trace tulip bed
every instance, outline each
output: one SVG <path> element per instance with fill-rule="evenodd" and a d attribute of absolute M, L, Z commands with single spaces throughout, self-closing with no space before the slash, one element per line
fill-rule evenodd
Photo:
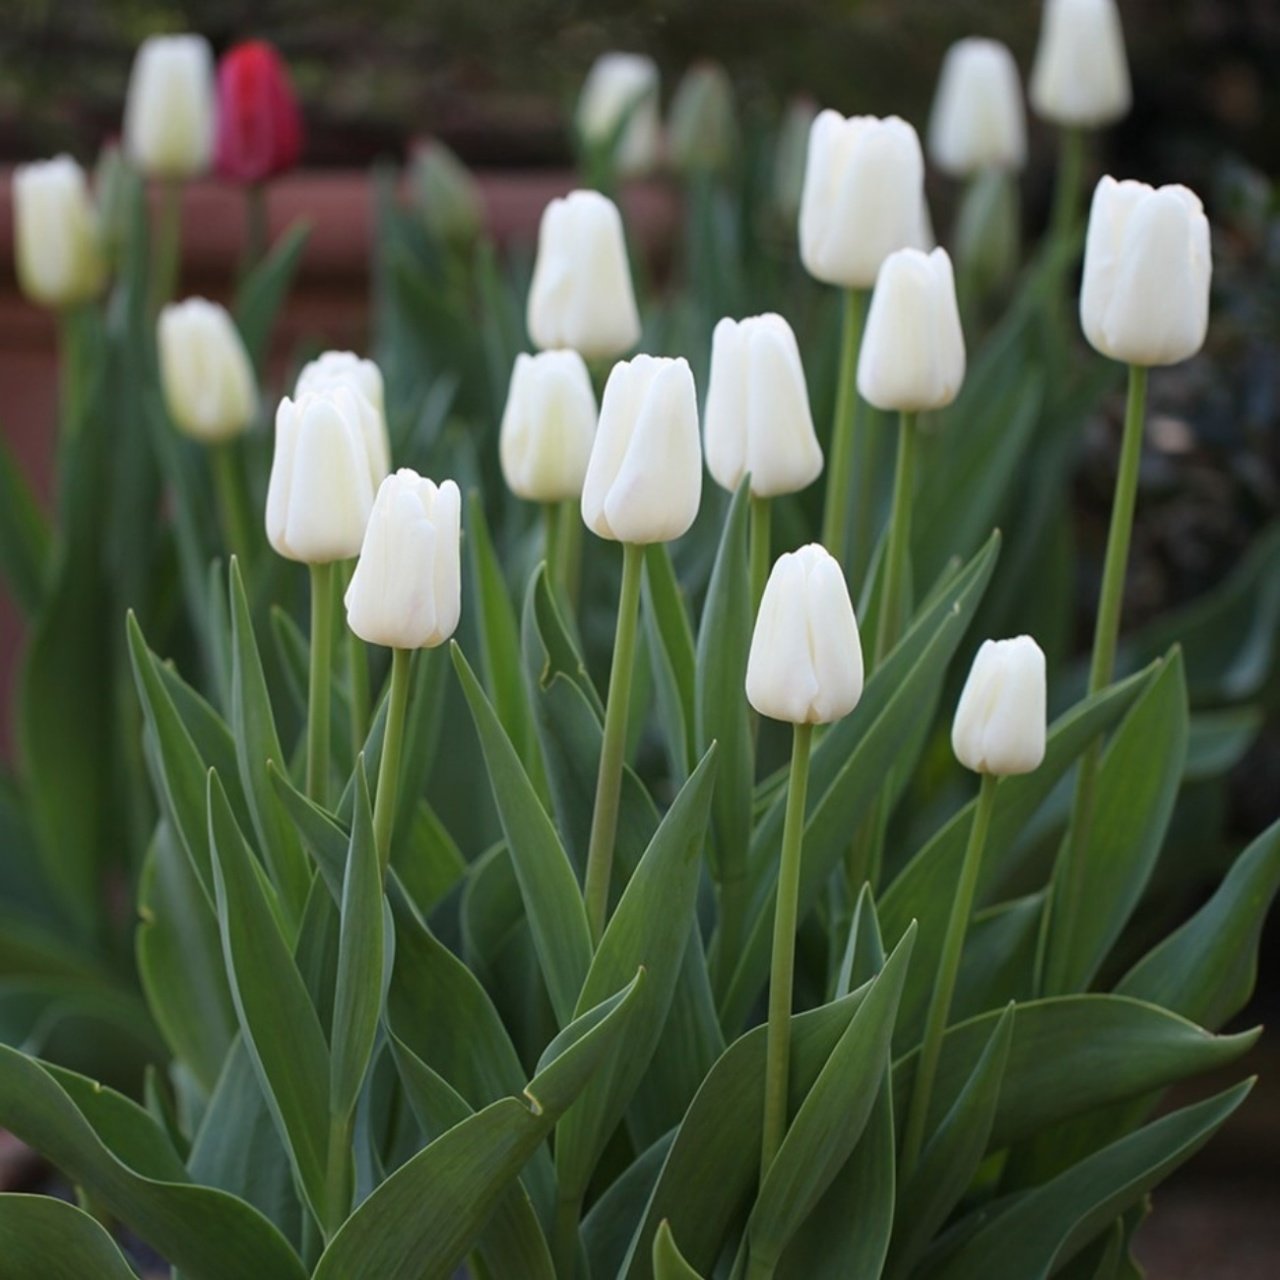
<path fill-rule="evenodd" d="M 297 352 L 283 397 L 263 366 L 307 233 L 251 247 L 232 308 L 173 301 L 173 201 L 148 225 L 145 177 L 173 188 L 215 129 L 179 148 L 153 115 L 200 123 L 207 49 L 143 46 L 118 159 L 92 219 L 78 169 L 29 170 L 17 195 L 19 273 L 32 300 L 58 308 L 63 342 L 56 520 L 51 528 L 3 454 L 2 566 L 32 629 L 17 717 L 23 764 L 2 791 L 0 1124 L 45 1155 L 78 1199 L 0 1194 L 0 1275 L 135 1276 L 138 1238 L 186 1280 L 354 1280 L 465 1275 L 492 1280 L 1126 1276 L 1153 1187 L 1204 1145 L 1247 1097 L 1251 1081 L 1170 1109 L 1167 1088 L 1242 1062 L 1258 1033 L 1223 1031 L 1252 995 L 1260 931 L 1280 880 L 1280 822 L 1239 851 L 1194 912 L 1176 891 L 1204 885 L 1215 831 L 1184 820 L 1251 743 L 1277 656 L 1274 530 L 1211 596 L 1134 634 L 1120 628 L 1148 384 L 1205 342 L 1210 228 L 1191 192 L 1102 180 L 1083 234 L 1080 131 L 1123 113 L 1129 86 L 1112 6 L 1055 2 L 1045 31 L 1032 104 L 1066 128 L 1053 224 L 1028 254 L 1016 242 L 1016 169 L 1025 151 L 1017 67 L 989 41 L 949 58 L 929 151 L 968 183 L 952 248 L 931 250 L 919 140 L 902 120 L 788 119 L 773 154 L 737 133 L 730 84 L 713 68 L 690 73 L 667 133 L 687 221 L 671 288 L 645 281 L 609 192 L 648 161 L 661 124 L 649 65 L 614 57 L 591 73 L 578 119 L 585 189 L 548 207 L 535 256 L 495 252 L 468 172 L 439 148 L 419 157 L 408 200 L 379 172 L 372 354 Z M 279 61 L 258 45 L 223 73 L 216 154 L 259 228 L 263 181 L 297 155 L 298 123 Z M 1076 653 L 1069 484 L 1082 423 L 1113 401 L 1126 365 L 1129 390 L 1093 644 Z M 275 103 L 281 134 L 246 152 L 229 118 L 245 102 Z M 58 253 L 32 210 L 70 209 Z M 1062 70 L 1104 40 L 1092 80 Z M 1072 318 L 1082 248 L 1084 337 Z"/>

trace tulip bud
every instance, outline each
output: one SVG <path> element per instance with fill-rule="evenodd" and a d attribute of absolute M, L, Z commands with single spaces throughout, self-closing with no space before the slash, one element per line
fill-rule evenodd
<path fill-rule="evenodd" d="M 218 175 L 228 180 L 247 184 L 258 183 L 295 167 L 303 147 L 303 128 L 299 108 L 285 64 L 272 44 L 259 40 L 249 40 L 231 47 L 220 61 L 217 77 L 217 122 L 215 164 Z"/>
<path fill-rule="evenodd" d="M 598 427 L 583 486 L 582 511 L 584 521 L 599 537 L 637 544 L 671 541 L 685 534 L 697 516 L 701 492 L 701 459 L 696 388 L 687 360 L 641 355 L 614 366 L 605 388 Z"/>
<path fill-rule="evenodd" d="M 1209 226 L 1199 198 L 1185 186 L 1171 185 L 1155 189 L 1139 181 L 1117 181 L 1107 175 L 1100 180 L 1093 198 L 1086 241 L 1080 311 L 1085 336 L 1099 352 L 1118 361 L 1145 366 L 1174 364 L 1195 354 L 1202 347 L 1206 335 L 1212 265 Z"/>
<path fill-rule="evenodd" d="M 965 349 L 950 257 L 940 247 L 928 254 L 912 249 L 900 250 L 885 261 L 873 294 L 859 358 L 857 384 L 863 398 L 879 409 L 912 412 L 942 408 L 952 402 L 958 393 L 965 374 Z"/>
<path fill-rule="evenodd" d="M 685 173 L 725 171 L 732 162 L 738 146 L 738 133 L 732 82 L 723 66 L 714 62 L 702 62 L 691 67 L 680 81 L 670 107 L 668 131 L 668 148 L 671 164 L 677 171 Z"/>
<path fill-rule="evenodd" d="M 43 306 L 59 308 L 76 305 L 97 295 L 105 281 L 105 267 L 95 218 L 83 169 L 66 155 L 16 168 L 12 184 L 16 270 L 23 291 L 31 301 Z"/>
<path fill-rule="evenodd" d="M 780 315 L 768 314 L 736 322 L 726 317 L 717 324 L 713 336 L 711 367 L 705 410 L 705 448 L 708 471 L 722 488 L 735 492 L 745 473 L 750 472 L 751 493 L 759 497 L 771 497 L 804 489 L 820 474 L 824 458 L 813 425 L 803 367 L 793 330 Z"/>
<path fill-rule="evenodd" d="M 306 395 L 345 386 L 358 393 L 362 401 L 361 413 L 376 484 L 390 471 L 390 449 L 385 416 L 384 381 L 379 367 L 373 360 L 362 358 L 350 351 L 330 350 L 309 362 L 301 370 L 295 383 L 294 400 L 300 400 Z"/>
<path fill-rule="evenodd" d="M 1035 111 L 1044 119 L 1066 126 L 1100 127 L 1124 117 L 1131 105 L 1131 89 L 1122 28 L 1115 0 L 1046 0 L 1038 46 L 1030 82 L 1030 99 Z"/>
<path fill-rule="evenodd" d="M 864 666 L 858 627 L 843 572 L 838 563 L 821 545 L 811 544 L 777 559 L 765 587 L 752 637 L 746 676 L 746 694 L 753 708 L 764 716 L 795 724 L 831 723 L 852 711 L 863 694 Z"/>
<path fill-rule="evenodd" d="M 847 119 L 828 109 L 817 115 L 810 132 L 799 222 L 800 254 L 809 274 L 824 282 L 854 288 L 873 286 L 881 265 L 889 254 L 906 247 L 923 247 L 923 158 L 916 130 L 900 118 L 854 117 Z"/>
<path fill-rule="evenodd" d="M 275 449 L 266 503 L 266 530 L 272 546 L 282 557 L 315 565 L 358 555 L 376 489 L 386 474 L 368 401 L 348 384 L 305 394 L 295 401 L 285 397 L 277 410 Z"/>
<path fill-rule="evenodd" d="M 645 55 L 615 52 L 601 55 L 590 69 L 579 98 L 576 115 L 577 128 L 585 142 L 593 146 L 613 145 L 613 164 L 621 176 L 639 176 L 656 167 L 661 148 L 661 125 L 659 111 L 659 71 L 653 60 Z"/>
<path fill-rule="evenodd" d="M 437 485 L 410 469 L 401 469 L 381 481 L 368 521 L 358 561 L 345 596 L 348 625 L 357 636 L 369 643 L 400 649 L 433 648 L 449 639 L 459 623 L 461 598 L 460 536 L 460 493 L 452 479 Z"/>
<path fill-rule="evenodd" d="M 209 167 L 214 141 L 214 104 L 212 55 L 207 41 L 198 35 L 151 36 L 140 45 L 131 72 L 126 101 L 124 123 L 125 150 L 132 163 L 146 175 L 181 180 L 202 173 Z"/>
<path fill-rule="evenodd" d="M 194 298 L 164 307 L 159 317 L 157 336 L 162 389 L 171 420 L 181 432 L 208 445 L 228 440 L 248 430 L 257 409 L 257 391 L 252 364 L 236 326 L 225 308 L 201 298 Z"/>
<path fill-rule="evenodd" d="M 1026 128 L 1021 86 L 1017 65 L 1007 46 L 993 39 L 967 38 L 952 45 L 945 58 L 932 109 L 928 136 L 930 155 L 942 172 L 962 177 L 987 168 L 1020 169 L 1026 157 Z"/>
<path fill-rule="evenodd" d="M 795 222 L 800 212 L 809 137 L 818 111 L 812 100 L 806 97 L 798 97 L 790 102 L 782 118 L 774 147 L 773 168 L 774 204 L 777 212 L 784 221 Z"/>
<path fill-rule="evenodd" d="M 617 356 L 637 344 L 641 330 L 628 261 L 621 217 L 615 204 L 598 192 L 581 190 L 551 201 L 542 214 L 534 271 L 527 306 L 527 324 L 532 341 L 541 349 L 568 347 L 589 358 Z"/>
<path fill-rule="evenodd" d="M 438 240 L 451 245 L 466 246 L 475 240 L 484 225 L 484 209 L 478 186 L 470 171 L 446 144 L 431 138 L 415 149 L 411 165 L 410 186 L 416 206 L 429 232 Z"/>
<path fill-rule="evenodd" d="M 506 483 L 514 494 L 529 501 L 555 502 L 581 496 L 596 429 L 597 406 L 590 376 L 582 357 L 572 350 L 547 351 L 534 356 L 522 353 L 516 358 L 500 430 L 500 460 Z"/>
<path fill-rule="evenodd" d="M 960 763 L 974 772 L 1000 776 L 1033 772 L 1044 758 L 1046 736 L 1046 692 L 1045 655 L 1032 637 L 1023 635 L 1013 639 L 984 642 L 978 651 L 957 706 L 952 732 L 952 748 Z"/>

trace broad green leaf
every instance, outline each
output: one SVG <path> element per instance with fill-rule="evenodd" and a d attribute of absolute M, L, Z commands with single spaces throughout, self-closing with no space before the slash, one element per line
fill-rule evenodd
<path fill-rule="evenodd" d="M 267 255 L 243 281 L 237 294 L 235 306 L 235 319 L 248 351 L 255 364 L 261 365 L 280 309 L 288 293 L 310 233 L 310 222 L 297 221 L 283 234 Z"/>
<path fill-rule="evenodd" d="M 1236 766 L 1253 744 L 1264 722 L 1264 713 L 1258 706 L 1240 706 L 1217 711 L 1198 711 L 1190 718 L 1185 775 L 1186 781 L 1201 781 L 1221 776 Z"/>
<path fill-rule="evenodd" d="M 439 904 L 467 873 L 467 863 L 458 846 L 432 807 L 423 799 L 415 806 L 407 838 L 398 842 L 393 851 L 392 865 L 420 913 L 426 914 Z"/>
<path fill-rule="evenodd" d="M 8 584 L 13 599 L 28 619 L 37 616 L 46 593 L 51 559 L 50 533 L 47 522 L 4 435 L 0 432 L 0 570 Z"/>
<path fill-rule="evenodd" d="M 1048 893 L 1043 891 L 975 912 L 967 934 L 949 1021 L 960 1022 L 1011 1002 L 1024 1002 L 1037 996 L 1034 985 L 1036 959 L 1043 930 L 1044 904 Z"/>
<path fill-rule="evenodd" d="M 694 732 L 695 664 L 692 632 L 685 603 L 666 543 L 654 543 L 646 548 L 642 588 L 644 621 L 662 725 L 675 782 L 682 785 L 699 756 Z"/>
<path fill-rule="evenodd" d="M 702 1280 L 702 1276 L 684 1259 L 676 1244 L 668 1222 L 663 1220 L 654 1239 L 652 1260 L 654 1280 Z"/>
<path fill-rule="evenodd" d="M 136 1280 L 134 1272 L 107 1231 L 95 1219 L 76 1206 L 45 1195 L 4 1194 L 0 1196 L 0 1280 L 28 1280 L 37 1274 L 44 1280 Z"/>
<path fill-rule="evenodd" d="M 618 1276 L 633 1233 L 643 1213 L 675 1136 L 673 1129 L 636 1157 L 596 1199 L 582 1224 L 581 1231 L 591 1275 Z"/>

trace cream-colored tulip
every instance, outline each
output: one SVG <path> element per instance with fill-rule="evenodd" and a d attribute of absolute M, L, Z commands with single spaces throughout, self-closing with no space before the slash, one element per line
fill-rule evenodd
<path fill-rule="evenodd" d="M 44 307 L 61 308 L 77 305 L 98 295 L 105 281 L 106 270 L 97 221 L 83 169 L 70 157 L 65 155 L 49 160 L 16 167 L 12 178 L 15 261 L 19 282 L 28 299 Z"/>
<path fill-rule="evenodd" d="M 506 484 L 518 496 L 529 501 L 552 502 L 580 498 L 596 431 L 597 407 L 589 373 L 582 357 L 570 349 L 517 355 L 499 435 L 499 456 Z"/>
<path fill-rule="evenodd" d="M 208 42 L 199 35 L 149 36 L 137 50 L 129 81 L 124 118 L 124 145 L 130 161 L 147 176 L 182 180 L 206 172 L 211 161 L 215 134 L 215 102 L 212 55 Z"/>
<path fill-rule="evenodd" d="M 1046 692 L 1045 655 L 1032 637 L 1024 635 L 1012 639 L 985 641 L 979 649 L 957 706 L 952 729 L 952 748 L 960 763 L 973 771 L 996 776 L 1023 774 L 1035 770 L 1043 760 L 1046 742 Z"/>
<path fill-rule="evenodd" d="M 224 307 L 202 298 L 192 298 L 162 308 L 157 327 L 157 342 L 162 388 L 169 415 L 175 426 L 186 435 L 208 444 L 223 442 L 247 431 L 257 411 L 258 395 L 253 367 L 240 333 Z"/>
<path fill-rule="evenodd" d="M 576 111 L 576 124 L 581 135 L 589 144 L 604 145 L 618 133 L 613 160 L 620 176 L 638 176 L 654 169 L 660 157 L 662 136 L 659 97 L 659 73 L 656 63 L 645 55 L 611 51 L 600 56 L 593 65 L 584 82 Z"/>
<path fill-rule="evenodd" d="M 380 369 L 374 361 L 347 350 L 329 350 L 302 366 L 295 384 L 294 399 L 301 400 L 304 396 L 345 386 L 358 393 L 364 403 L 361 407 L 362 421 L 376 484 L 390 472 L 390 446 L 385 414 L 384 380 Z"/>
<path fill-rule="evenodd" d="M 1128 113 L 1131 103 L 1131 88 L 1122 27 L 1115 0 L 1045 0 L 1040 36 L 1030 82 L 1031 105 L 1042 118 L 1064 126 L 1097 127 L 1114 122 Z"/>
<path fill-rule="evenodd" d="M 967 176 L 986 169 L 1021 169 L 1026 158 L 1026 126 L 1021 83 L 1016 62 L 1007 46 L 995 40 L 968 37 L 951 46 L 945 58 L 933 105 L 928 134 L 929 152 L 935 164 L 944 172 L 956 176 Z"/>

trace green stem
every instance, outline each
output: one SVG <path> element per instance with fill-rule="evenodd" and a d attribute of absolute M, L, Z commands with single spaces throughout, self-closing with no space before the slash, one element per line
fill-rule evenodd
<path fill-rule="evenodd" d="M 908 585 L 917 428 L 916 413 L 904 411 L 900 417 L 898 448 L 890 523 L 874 653 L 874 666 L 878 665 L 898 641 L 908 608 Z"/>
<path fill-rule="evenodd" d="M 753 612 L 758 609 L 769 573 L 771 558 L 771 503 L 769 499 L 752 494 L 750 498 L 750 579 Z"/>
<path fill-rule="evenodd" d="M 251 525 L 243 474 L 241 470 L 235 441 L 225 441 L 211 446 L 210 451 L 216 499 L 227 550 L 238 558 L 244 571 L 248 571 L 251 540 L 250 530 Z"/>
<path fill-rule="evenodd" d="M 325 1215 L 324 1233 L 327 1240 L 331 1239 L 341 1227 L 349 1214 L 351 1197 L 350 1176 L 351 1117 L 330 1116 L 327 1150 L 324 1211 Z"/>
<path fill-rule="evenodd" d="M 841 353 L 835 409 L 827 465 L 827 481 L 822 530 L 822 543 L 834 557 L 844 563 L 848 552 L 849 524 L 854 465 L 853 456 L 861 401 L 856 388 L 857 368 L 868 297 L 867 290 L 849 289 L 844 292 Z M 865 513 L 855 510 L 854 516 L 860 521 Z"/>
<path fill-rule="evenodd" d="M 603 732 L 603 736 L 584 887 L 584 899 L 593 940 L 598 943 L 603 934 L 608 912 L 609 889 L 626 741 L 628 709 L 633 670 L 644 554 L 644 546 L 624 543 L 621 589 Z"/>
<path fill-rule="evenodd" d="M 315 802 L 323 806 L 327 799 L 327 781 L 329 770 L 331 703 L 333 563 L 311 565 L 311 622 L 307 741 L 307 794 Z"/>
<path fill-rule="evenodd" d="M 750 1254 L 745 1280 L 772 1280 L 776 1270 L 776 1264 L 769 1262 L 754 1252 Z"/>
<path fill-rule="evenodd" d="M 153 272 L 151 283 L 151 310 L 156 313 L 174 296 L 178 281 L 181 244 L 181 213 L 182 185 L 179 179 L 168 179 L 161 184 L 159 227 L 154 241 Z"/>
<path fill-rule="evenodd" d="M 371 707 L 370 680 L 366 648 L 364 643 L 349 627 L 346 631 L 346 656 L 347 666 L 351 757 L 353 763 L 364 749 L 370 721 Z"/>
<path fill-rule="evenodd" d="M 982 855 L 992 816 L 999 778 L 990 774 L 983 774 L 958 885 L 952 903 L 918 1059 L 902 1150 L 900 1181 L 913 1172 L 922 1149 L 931 1095 L 979 877 Z"/>
<path fill-rule="evenodd" d="M 1058 162 L 1051 222 L 1051 235 L 1059 240 L 1074 233 L 1079 217 L 1081 187 L 1084 173 L 1085 136 L 1081 127 L 1067 126 L 1061 130 Z"/>
<path fill-rule="evenodd" d="M 84 306 L 72 306 L 59 311 L 58 318 L 59 358 L 59 420 L 62 441 L 70 440 L 78 433 L 86 406 L 86 361 L 88 312 Z"/>
<path fill-rule="evenodd" d="M 769 992 L 764 1109 L 761 1154 L 761 1186 L 783 1140 L 786 1131 L 790 1045 L 790 1024 L 798 902 L 812 726 L 798 723 L 794 728 L 793 743 L 775 911 Z"/>
<path fill-rule="evenodd" d="M 393 649 L 387 711 L 373 816 L 375 844 L 384 878 L 390 864 L 391 846 L 396 812 L 406 714 L 411 680 L 413 650 Z"/>
<path fill-rule="evenodd" d="M 563 585 L 561 577 L 561 548 L 560 535 L 561 529 L 560 504 L 555 502 L 547 502 L 542 504 L 544 543 L 544 552 L 543 557 L 549 582 L 553 589 L 559 589 Z"/>
<path fill-rule="evenodd" d="M 257 182 L 249 185 L 245 191 L 246 232 L 244 266 L 244 272 L 246 276 L 265 259 L 269 244 L 267 196 L 265 183 Z"/>
<path fill-rule="evenodd" d="M 557 1202 L 550 1245 L 555 1273 L 558 1280 L 572 1280 L 576 1270 L 581 1202 L 577 1197 L 561 1197 Z"/>

